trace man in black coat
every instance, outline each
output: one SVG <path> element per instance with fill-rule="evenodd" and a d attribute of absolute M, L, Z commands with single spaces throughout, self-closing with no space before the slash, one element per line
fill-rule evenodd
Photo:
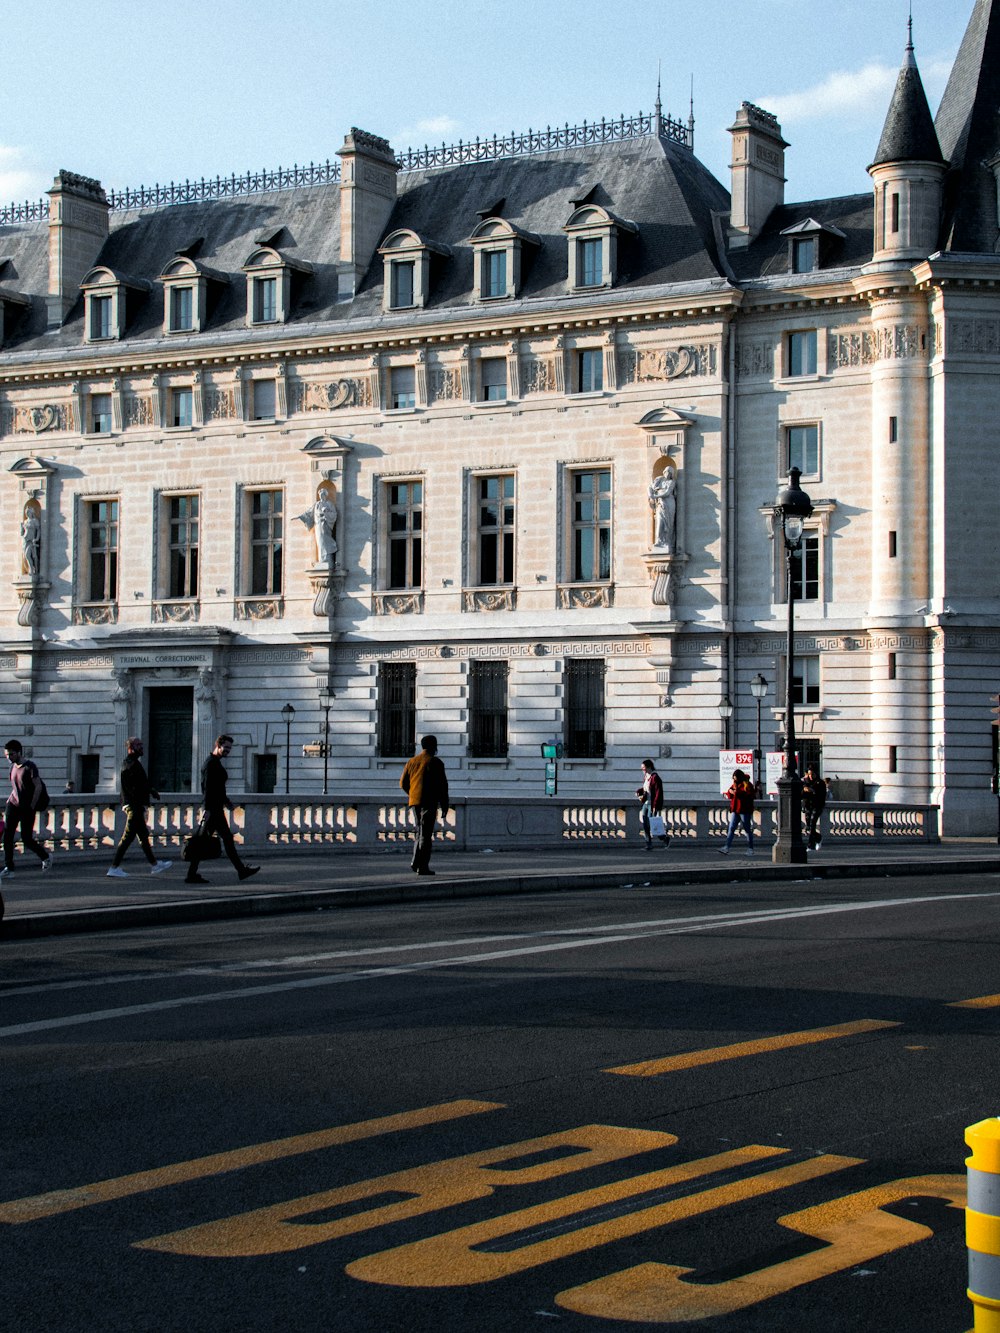
<path fill-rule="evenodd" d="M 127 873 L 119 867 L 128 848 L 136 837 L 153 874 L 159 874 L 172 867 L 172 861 L 157 859 L 151 848 L 146 812 L 152 799 L 159 799 L 159 792 L 152 788 L 141 759 L 144 750 L 142 738 L 135 736 L 127 739 L 125 759 L 120 774 L 121 798 L 126 817 L 124 832 L 117 846 L 107 876 L 118 878 L 127 877 Z"/>
<path fill-rule="evenodd" d="M 233 738 L 228 735 L 219 735 L 211 753 L 202 768 L 203 817 L 199 832 L 210 835 L 214 833 L 219 836 L 227 855 L 242 881 L 258 873 L 260 867 L 245 864 L 237 850 L 226 812 L 235 809 L 227 794 L 227 771 L 221 761 L 231 753 Z M 188 863 L 188 871 L 185 882 L 203 884 L 208 882 L 198 874 L 199 859 L 191 858 Z"/>

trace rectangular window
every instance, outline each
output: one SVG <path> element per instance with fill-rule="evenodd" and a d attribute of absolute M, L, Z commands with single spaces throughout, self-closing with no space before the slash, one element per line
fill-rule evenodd
<path fill-rule="evenodd" d="M 507 292 L 507 253 L 502 250 L 484 252 L 482 256 L 482 294 L 484 298 L 496 298 L 506 296 Z"/>
<path fill-rule="evenodd" d="M 185 388 L 172 389 L 170 396 L 170 409 L 169 424 L 176 428 L 190 428 L 193 424 L 193 393 L 191 389 Z"/>
<path fill-rule="evenodd" d="M 820 703 L 820 660 L 818 656 L 802 656 L 796 658 L 793 664 L 793 677 L 792 681 L 793 701 L 796 706 L 818 707 Z"/>
<path fill-rule="evenodd" d="M 890 559 L 896 558 L 897 554 L 897 532 L 893 530 L 888 533 L 888 554 Z"/>
<path fill-rule="evenodd" d="M 181 287 L 174 286 L 170 291 L 170 331 L 189 331 L 193 329 L 193 288 L 189 286 Z"/>
<path fill-rule="evenodd" d="M 91 340 L 107 339 L 112 337 L 112 296 L 95 296 L 90 299 L 90 336 Z"/>
<path fill-rule="evenodd" d="M 888 767 L 890 773 L 898 773 L 898 747 L 892 744 L 889 748 L 889 756 Z"/>
<path fill-rule="evenodd" d="M 813 476 L 819 473 L 819 427 L 815 424 L 789 426 L 786 430 L 787 472 L 796 466 L 804 476 Z"/>
<path fill-rule="evenodd" d="M 581 239 L 577 241 L 577 286 L 582 287 L 601 286 L 603 281 L 603 240 L 598 239 Z"/>
<path fill-rule="evenodd" d="M 577 355 L 577 376 L 576 391 L 580 393 L 599 392 L 603 390 L 603 350 L 599 348 L 587 348 L 579 351 Z"/>
<path fill-rule="evenodd" d="M 418 480 L 390 483 L 387 487 L 388 515 L 388 570 L 387 587 L 391 589 L 419 589 L 422 585 L 422 482 Z"/>
<path fill-rule="evenodd" d="M 798 273 L 813 272 L 816 267 L 817 242 L 814 237 L 794 239 L 792 244 L 793 272 Z"/>
<path fill-rule="evenodd" d="M 377 691 L 377 714 L 378 752 L 380 756 L 411 757 L 416 743 L 416 663 L 393 663 L 379 664 Z"/>
<path fill-rule="evenodd" d="M 114 602 L 117 598 L 119 502 L 115 499 L 88 502 L 87 507 L 88 537 L 88 571 L 87 600 L 94 602 Z"/>
<path fill-rule="evenodd" d="M 252 390 L 252 420 L 273 420 L 276 416 L 276 380 L 254 380 Z"/>
<path fill-rule="evenodd" d="M 506 661 L 472 660 L 470 664 L 470 755 L 481 758 L 502 758 L 508 755 L 507 725 L 508 665 Z"/>
<path fill-rule="evenodd" d="M 478 566 L 478 581 L 480 585 L 512 584 L 514 579 L 515 505 L 515 479 L 513 474 L 477 477 L 478 503 L 477 518 Z"/>
<path fill-rule="evenodd" d="M 282 589 L 283 539 L 283 494 L 281 490 L 252 491 L 250 498 L 250 596 L 278 596 Z"/>
<path fill-rule="evenodd" d="M 505 358 L 500 357 L 482 358 L 480 364 L 480 372 L 481 376 L 480 393 L 481 401 L 505 401 L 507 396 L 507 367 Z"/>
<path fill-rule="evenodd" d="M 390 408 L 395 409 L 412 409 L 416 405 L 415 382 L 415 368 L 411 366 L 395 367 L 390 370 Z"/>
<path fill-rule="evenodd" d="M 609 469 L 592 470 L 572 473 L 572 557 L 571 574 L 573 582 L 593 582 L 611 579 L 611 474 Z"/>
<path fill-rule="evenodd" d="M 894 192 L 891 197 L 891 217 L 890 228 L 892 233 L 898 233 L 900 229 L 900 196 L 898 192 Z"/>
<path fill-rule="evenodd" d="M 888 666 L 887 675 L 888 679 L 893 680 L 897 679 L 897 656 L 895 652 L 888 653 Z"/>
<path fill-rule="evenodd" d="M 605 662 L 600 659 L 567 659 L 564 672 L 565 716 L 565 753 L 568 758 L 603 758 L 605 754 Z"/>
<path fill-rule="evenodd" d="M 90 396 L 90 424 L 91 432 L 97 434 L 106 434 L 112 432 L 112 399 L 110 394 L 95 394 Z"/>
<path fill-rule="evenodd" d="M 195 495 L 171 496 L 168 501 L 168 597 L 173 598 L 195 598 L 198 593 L 199 531 L 199 497 Z"/>
<path fill-rule="evenodd" d="M 820 593 L 820 539 L 818 534 L 808 532 L 803 535 L 799 550 L 791 555 L 791 571 L 793 594 L 796 601 L 818 600 Z"/>
<path fill-rule="evenodd" d="M 898 418 L 895 416 L 890 416 L 889 421 L 889 442 L 894 443 L 898 442 Z"/>
<path fill-rule="evenodd" d="M 394 261 L 391 265 L 391 280 L 390 303 L 392 309 L 409 307 L 414 304 L 414 263 L 410 261 Z"/>
<path fill-rule="evenodd" d="M 253 280 L 253 323 L 258 324 L 277 322 L 277 279 L 273 277 L 267 278 L 257 278 Z"/>
<path fill-rule="evenodd" d="M 815 329 L 789 333 L 787 344 L 787 373 L 788 377 L 809 376 L 817 374 L 817 333 Z"/>
<path fill-rule="evenodd" d="M 267 794 L 273 794 L 277 787 L 277 779 L 278 769 L 277 764 L 278 756 L 274 753 L 264 752 L 253 755 L 253 790 L 258 793 Z"/>

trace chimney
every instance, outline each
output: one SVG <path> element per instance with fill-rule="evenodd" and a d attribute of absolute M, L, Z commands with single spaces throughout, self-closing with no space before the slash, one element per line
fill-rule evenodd
<path fill-rule="evenodd" d="M 744 102 L 737 113 L 736 122 L 728 129 L 732 136 L 730 249 L 745 248 L 758 235 L 771 212 L 784 202 L 784 151 L 788 146 L 781 133 L 780 125 L 774 115 L 750 103 Z"/>
<path fill-rule="evenodd" d="M 109 234 L 110 205 L 100 182 L 60 169 L 49 192 L 49 246 L 48 329 L 55 329 L 61 326 L 78 297 L 80 282 L 95 262 Z"/>
<path fill-rule="evenodd" d="M 398 163 L 388 141 L 353 126 L 338 154 L 342 160 L 340 191 L 340 251 L 338 300 L 352 300 L 359 283 L 370 264 L 396 200 Z"/>

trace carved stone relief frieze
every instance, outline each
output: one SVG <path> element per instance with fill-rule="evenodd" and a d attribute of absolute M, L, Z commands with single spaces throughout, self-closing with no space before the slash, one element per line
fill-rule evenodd
<path fill-rule="evenodd" d="M 428 374 L 429 390 L 431 400 L 436 402 L 461 401 L 463 398 L 462 369 L 457 367 L 433 367 Z"/>
<path fill-rule="evenodd" d="M 123 397 L 123 423 L 125 428 L 138 427 L 151 427 L 153 423 L 153 409 L 151 395 L 127 393 Z"/>
<path fill-rule="evenodd" d="M 516 590 L 511 587 L 501 589 L 468 589 L 463 591 L 463 610 L 468 612 L 489 611 L 513 611 L 516 606 Z"/>
<path fill-rule="evenodd" d="M 587 586 L 577 585 L 560 587 L 558 591 L 559 605 L 561 609 L 590 609 L 611 607 L 613 603 L 613 589 L 609 584 Z"/>
<path fill-rule="evenodd" d="M 743 343 L 739 342 L 737 354 L 737 373 L 741 378 L 764 377 L 772 377 L 774 373 L 774 364 L 775 348 L 773 342 Z"/>
<path fill-rule="evenodd" d="M 327 382 L 317 381 L 296 381 L 292 395 L 292 412 L 326 412 L 348 407 L 370 408 L 374 405 L 369 377 L 350 377 Z"/>
<path fill-rule="evenodd" d="M 522 359 L 520 369 L 522 394 L 547 393 L 557 391 L 557 381 L 554 357 L 527 357 Z"/>
<path fill-rule="evenodd" d="M 237 395 L 235 386 L 226 386 L 210 385 L 204 389 L 204 411 L 206 421 L 234 420 L 238 418 L 237 403 Z"/>
<path fill-rule="evenodd" d="M 5 433 L 38 435 L 45 432 L 70 431 L 75 429 L 75 420 L 72 402 L 31 405 L 14 406 L 11 412 L 9 427 L 5 422 Z"/>
<path fill-rule="evenodd" d="M 832 370 L 868 365 L 887 360 L 910 359 L 920 356 L 926 350 L 921 347 L 921 328 L 916 325 L 895 325 L 888 327 L 831 333 L 828 339 L 828 370 Z"/>
<path fill-rule="evenodd" d="M 118 620 L 118 607 L 116 603 L 107 603 L 92 605 L 77 605 L 73 607 L 72 620 L 74 625 L 93 625 L 116 624 Z"/>
<path fill-rule="evenodd" d="M 235 617 L 239 620 L 259 621 L 279 619 L 284 615 L 284 602 L 282 598 L 238 598 L 235 603 Z"/>
<path fill-rule="evenodd" d="M 383 615 L 420 614 L 423 610 L 423 592 L 404 593 L 377 592 L 373 594 L 372 609 L 374 614 Z"/>
<path fill-rule="evenodd" d="M 717 350 L 714 344 L 686 345 L 670 348 L 628 348 L 619 353 L 619 383 L 661 382 L 684 377 L 694 377 L 713 374 L 717 367 Z"/>
<path fill-rule="evenodd" d="M 181 602 L 153 602 L 151 610 L 151 618 L 153 623 L 175 624 L 197 622 L 200 615 L 199 603 L 195 601 L 185 601 Z"/>

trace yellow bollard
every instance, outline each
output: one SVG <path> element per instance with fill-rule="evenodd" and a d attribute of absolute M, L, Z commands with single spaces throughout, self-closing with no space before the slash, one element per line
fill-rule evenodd
<path fill-rule="evenodd" d="M 1000 1118 L 993 1117 L 967 1128 L 964 1139 L 972 1152 L 966 1163 L 968 1168 L 968 1194 L 966 1220 L 969 1274 L 968 1295 L 974 1306 L 975 1321 L 973 1333 L 1000 1333 Z"/>

